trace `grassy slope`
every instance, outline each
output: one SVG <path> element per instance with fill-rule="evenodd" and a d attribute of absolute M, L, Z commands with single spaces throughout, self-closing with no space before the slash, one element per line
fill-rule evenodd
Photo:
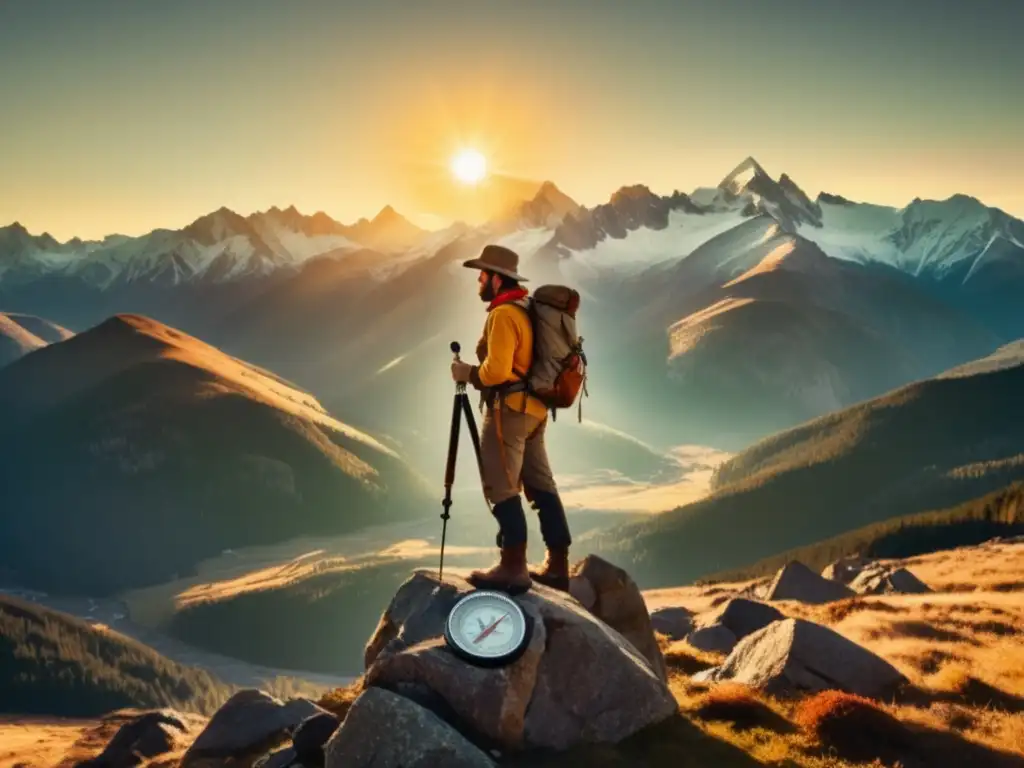
<path fill-rule="evenodd" d="M 788 562 L 797 560 L 818 571 L 841 557 L 858 554 L 871 558 L 889 558 L 906 557 L 981 543 L 998 536 L 1012 536 L 1024 533 L 1024 484 L 1016 483 L 1008 487 L 950 509 L 916 514 L 881 522 L 805 547 L 796 548 L 735 570 L 710 576 L 706 581 L 738 581 L 771 575 Z"/>
<path fill-rule="evenodd" d="M 1024 365 L 968 376 L 923 381 L 776 435 L 737 455 L 719 470 L 714 494 L 703 500 L 665 513 L 644 522 L 588 537 L 580 545 L 604 554 L 630 570 L 645 587 L 676 584 L 743 565 L 795 547 L 806 545 L 879 521 L 913 513 L 952 506 L 1024 478 L 1024 412 L 1019 394 L 1024 390 Z"/>
<path fill-rule="evenodd" d="M 161 656 L 151 649 L 128 638 L 97 629 L 76 618 L 9 597 L 0 597 L 0 711 L 27 715 L 42 714 L 66 717 L 93 717 L 124 707 L 170 707 L 209 714 L 230 696 L 231 689 L 204 671 L 181 666 Z"/>
<path fill-rule="evenodd" d="M 333 420 L 309 395 L 174 330 L 140 317 L 116 318 L 71 340 L 47 347 L 5 368 L 0 380 L 0 484 L 3 508 L 14 511 L 0 522 L 0 560 L 12 581 L 46 590 L 98 594 L 167 580 L 226 548 L 273 542 L 303 533 L 341 532 L 414 515 L 427 497 L 419 480 L 391 450 Z"/>
<path fill-rule="evenodd" d="M 658 636 L 670 671 L 670 685 L 679 706 L 674 716 L 615 745 L 587 745 L 562 752 L 503 756 L 499 766 L 574 766 L 602 768 L 643 766 L 726 767 L 845 768 L 886 765 L 913 768 L 953 765 L 1024 767 L 1024 648 L 1015 640 L 1024 626 L 1024 582 L 1005 583 L 1018 575 L 1024 559 L 1024 545 L 1001 543 L 918 557 L 903 563 L 937 591 L 929 595 L 891 595 L 853 599 L 816 607 L 785 601 L 778 606 L 784 613 L 821 623 L 884 657 L 908 676 L 909 684 L 890 701 L 873 701 L 834 691 L 782 700 L 736 684 L 697 684 L 688 678 L 695 672 L 720 663 L 723 656 L 696 651 L 685 643 Z M 712 595 L 722 601 L 743 584 L 681 588 L 674 604 L 694 608 Z M 362 680 L 325 695 L 319 703 L 343 716 L 364 685 Z"/>

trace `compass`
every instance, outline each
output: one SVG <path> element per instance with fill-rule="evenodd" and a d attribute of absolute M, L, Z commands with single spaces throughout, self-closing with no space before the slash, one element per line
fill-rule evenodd
<path fill-rule="evenodd" d="M 494 667 L 512 663 L 525 651 L 532 634 L 532 620 L 513 599 L 504 593 L 490 590 L 476 590 L 461 597 L 450 611 L 446 622 L 444 635 L 447 644 L 457 656 L 478 666 Z"/>

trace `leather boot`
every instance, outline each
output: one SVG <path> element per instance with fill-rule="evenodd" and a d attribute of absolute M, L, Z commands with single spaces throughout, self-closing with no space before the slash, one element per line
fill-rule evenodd
<path fill-rule="evenodd" d="M 466 580 L 478 589 L 490 589 L 502 591 L 512 595 L 521 594 L 529 590 L 532 584 L 527 567 L 526 543 L 501 546 L 499 563 L 486 571 L 473 571 Z"/>
<path fill-rule="evenodd" d="M 533 580 L 557 590 L 569 592 L 569 571 L 568 548 L 548 548 L 542 568 L 538 570 L 530 570 L 529 575 Z"/>

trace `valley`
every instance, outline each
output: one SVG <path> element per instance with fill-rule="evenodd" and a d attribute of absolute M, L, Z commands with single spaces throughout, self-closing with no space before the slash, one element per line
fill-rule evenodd
<path fill-rule="evenodd" d="M 153 654 L 145 663 L 208 673 L 210 697 L 236 686 L 311 693 L 346 687 L 362 675 L 365 647 L 390 599 L 415 570 L 434 572 L 440 556 L 442 484 L 452 399 L 449 340 L 473 350 L 483 321 L 472 272 L 460 266 L 490 241 L 518 249 L 531 285 L 571 283 L 584 297 L 578 317 L 588 359 L 588 396 L 549 425 L 547 443 L 573 531 L 573 559 L 599 555 L 630 573 L 652 611 L 671 604 L 704 611 L 721 596 L 756 585 L 791 559 L 809 560 L 814 568 L 867 547 L 880 556 L 904 557 L 937 584 L 956 549 L 1022 531 L 1018 484 L 1024 480 L 1024 360 L 1018 291 L 1024 291 L 1022 222 L 963 195 L 890 209 L 823 193 L 812 201 L 786 173 L 774 179 L 750 157 L 714 186 L 659 196 L 643 185 L 624 186 L 594 208 L 578 205 L 548 181 L 504 215 L 480 225 L 424 231 L 390 207 L 353 225 L 277 207 L 243 216 L 224 207 L 182 228 L 88 243 L 33 236 L 17 224 L 0 229 L 0 571 L 6 595 L 86 622 L 73 631 L 140 643 Z M 444 569 L 455 578 L 494 561 L 494 524 L 483 504 L 468 432 L 463 430 Z M 932 673 L 913 672 L 934 649 L 926 637 L 883 643 L 883 618 L 866 607 L 847 622 L 819 609 L 795 608 L 795 615 L 837 626 L 884 655 L 891 651 L 923 686 Z M 936 596 L 899 596 L 911 624 L 964 602 L 953 575 Z M 984 593 L 992 614 L 1017 610 L 1014 589 Z M 530 563 L 545 555 L 535 514 L 528 511 Z M 992 746 L 1009 744 L 1001 719 L 977 737 Z M 968 667 L 992 663 L 964 646 L 950 654 Z M 698 700 L 687 684 L 675 689 L 684 708 Z"/>

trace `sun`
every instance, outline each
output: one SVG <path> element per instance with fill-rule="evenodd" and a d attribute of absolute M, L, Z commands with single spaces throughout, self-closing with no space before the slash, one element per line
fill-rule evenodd
<path fill-rule="evenodd" d="M 476 184 L 483 180 L 487 170 L 486 158 L 478 151 L 471 149 L 466 149 L 457 153 L 454 157 L 451 164 L 451 170 L 456 179 L 465 184 Z"/>

